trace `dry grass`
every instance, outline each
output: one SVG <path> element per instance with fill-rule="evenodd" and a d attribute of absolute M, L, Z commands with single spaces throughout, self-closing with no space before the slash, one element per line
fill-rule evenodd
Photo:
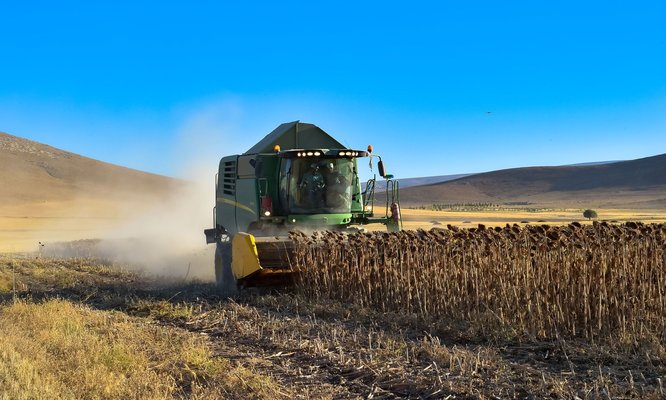
<path fill-rule="evenodd" d="M 152 398 L 157 399 L 188 398 L 284 398 L 289 391 L 260 373 L 232 363 L 216 354 L 213 344 L 207 337 L 176 328 L 152 323 L 148 320 L 112 311 L 99 311 L 59 298 L 65 296 L 77 302 L 86 302 L 104 310 L 132 303 L 141 305 L 142 301 L 127 290 L 142 276 L 119 267 L 94 260 L 78 259 L 61 260 L 20 256 L 0 256 L 0 293 L 7 301 L 0 305 L 0 399 L 81 398 Z M 176 306 L 164 301 L 147 302 L 151 315 L 187 318 L 187 306 Z M 12 301 L 12 283 L 16 279 L 16 297 L 24 300 Z"/>
<path fill-rule="evenodd" d="M 96 311 L 62 300 L 51 300 L 43 303 L 33 304 L 21 301 L 3 307 L 0 311 L 0 398 L 15 399 L 58 398 L 81 399 L 85 398 L 106 399 L 128 398 L 169 399 L 176 397 L 198 398 L 251 397 L 271 397 L 276 394 L 270 390 L 274 385 L 269 379 L 240 368 L 231 366 L 227 360 L 213 356 L 208 342 L 199 336 L 147 324 L 121 314 Z"/>
<path fill-rule="evenodd" d="M 128 283 L 138 279 L 138 275 L 130 273 L 121 266 L 106 263 L 96 260 L 79 258 L 75 259 L 53 259 L 27 255 L 19 256 L 0 256 L 0 265 L 5 267 L 0 269 L 0 294 L 12 292 L 14 285 L 18 293 L 38 289 L 54 289 L 61 290 L 71 288 L 83 282 L 97 286 L 106 285 L 113 283 L 119 284 Z"/>

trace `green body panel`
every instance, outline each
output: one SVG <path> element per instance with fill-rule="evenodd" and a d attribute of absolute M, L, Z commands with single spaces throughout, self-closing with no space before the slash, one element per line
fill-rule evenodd
<path fill-rule="evenodd" d="M 236 233 L 236 191 L 237 169 L 236 167 L 238 156 L 235 155 L 222 158 L 219 165 L 219 169 L 217 177 L 216 192 L 215 218 L 216 230 L 226 229 L 230 234 L 232 229 Z"/>
<path fill-rule="evenodd" d="M 268 196 L 272 199 L 278 199 L 279 197 L 278 179 L 279 171 L 279 157 L 274 153 L 270 154 L 261 154 L 257 155 L 256 173 L 259 193 L 257 194 L 260 196 Z M 275 215 L 283 215 L 284 213 L 280 208 L 278 202 L 273 203 Z"/>
<path fill-rule="evenodd" d="M 347 157 L 345 162 L 335 161 L 345 159 L 331 155 L 347 149 L 324 131 L 312 124 L 296 122 L 282 124 L 244 154 L 224 157 L 220 161 L 216 187 L 215 228 L 219 235 L 224 234 L 232 236 L 239 232 L 251 232 L 256 235 L 273 235 L 277 230 L 285 231 L 302 226 L 313 226 L 344 227 L 352 224 L 383 223 L 391 228 L 392 221 L 387 218 L 372 218 L 372 214 L 365 213 L 360 180 L 358 176 L 358 163 L 356 158 Z M 306 181 L 306 174 L 311 178 L 317 174 L 322 187 L 322 171 L 326 179 L 326 196 L 334 196 L 320 201 L 326 203 L 323 207 L 312 198 L 313 191 L 308 191 L 308 184 L 316 181 Z M 293 154 L 286 156 L 291 151 L 309 150 L 318 151 L 319 157 L 294 158 Z M 269 197 L 272 207 L 268 216 L 261 202 L 264 197 Z M 346 202 L 341 206 L 332 206 L 335 202 L 335 196 L 344 196 Z M 282 152 L 273 151 L 274 145 L 279 145 Z M 340 165 L 345 174 L 335 172 Z M 341 187 L 346 189 L 342 192 L 335 190 Z M 319 204 L 310 208 L 308 204 Z"/>
<path fill-rule="evenodd" d="M 352 221 L 352 213 L 336 213 L 334 214 L 313 214 L 309 215 L 305 214 L 292 214 L 287 217 L 286 224 L 288 226 L 308 225 L 311 226 L 334 226 L 349 225 Z"/>
<path fill-rule="evenodd" d="M 250 225 L 251 224 L 259 219 L 259 204 L 257 186 L 257 179 L 237 179 L 237 185 L 236 200 L 238 204 L 236 208 L 236 221 L 237 231 L 243 231 L 247 232 Z"/>
<path fill-rule="evenodd" d="M 279 200 L 279 172 L 282 159 L 275 154 L 258 154 L 248 159 L 247 155 L 236 155 L 223 158 L 220 163 L 216 193 L 216 225 L 223 228 L 226 233 L 232 236 L 239 232 L 247 232 L 260 223 L 264 225 L 279 225 L 287 229 L 292 229 L 300 225 L 307 226 L 344 226 L 361 221 L 353 215 L 362 212 L 362 201 L 360 181 L 355 173 L 352 194 L 351 213 L 305 214 L 289 214 L 284 206 Z M 268 217 L 261 215 L 261 196 L 269 196 L 273 201 L 273 214 Z M 242 165 L 250 159 L 256 160 L 253 170 L 255 176 L 249 175 Z M 353 160 L 355 172 L 356 170 L 356 160 Z"/>

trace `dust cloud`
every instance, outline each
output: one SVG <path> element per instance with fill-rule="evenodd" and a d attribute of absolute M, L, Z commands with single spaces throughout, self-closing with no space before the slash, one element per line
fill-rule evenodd
<path fill-rule="evenodd" d="M 159 199 L 139 213 L 122 222 L 108 238 L 99 245 L 103 253 L 115 256 L 116 260 L 145 268 L 148 272 L 162 275 L 200 279 L 214 279 L 213 259 L 216 246 L 207 244 L 202 230 L 213 227 L 213 207 L 215 203 L 215 176 L 220 158 L 225 155 L 242 153 L 244 149 L 237 143 L 237 124 L 239 109 L 233 104 L 226 102 L 207 106 L 190 115 L 181 128 L 174 143 L 173 160 L 175 173 L 182 181 L 173 187 L 163 199 Z"/>
<path fill-rule="evenodd" d="M 85 236 L 93 239 L 50 243 L 40 250 L 44 256 L 91 256 L 119 262 L 147 273 L 178 278 L 214 280 L 214 260 L 215 245 L 207 245 L 202 230 L 213 227 L 213 207 L 215 203 L 215 176 L 220 158 L 226 155 L 242 153 L 245 149 L 238 133 L 236 110 L 228 104 L 218 104 L 206 108 L 190 116 L 182 126 L 173 145 L 173 169 L 178 178 L 166 191 L 162 190 L 157 193 L 141 193 L 145 188 L 136 187 L 136 198 L 118 205 L 120 210 L 113 222 L 90 233 Z"/>

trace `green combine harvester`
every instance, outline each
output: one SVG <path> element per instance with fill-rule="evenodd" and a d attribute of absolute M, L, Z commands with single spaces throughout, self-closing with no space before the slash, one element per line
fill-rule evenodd
<path fill-rule="evenodd" d="M 227 156 L 221 159 L 216 177 L 216 202 L 213 211 L 214 228 L 204 230 L 208 244 L 216 243 L 215 268 L 217 284 L 224 289 L 233 289 L 239 285 L 250 286 L 282 283 L 296 272 L 290 268 L 289 259 L 293 246 L 287 235 L 289 231 L 339 230 L 350 231 L 359 226 L 378 223 L 386 225 L 389 231 L 396 231 L 401 229 L 398 182 L 386 173 L 381 157 L 372 153 L 372 145 L 365 150 L 348 149 L 316 125 L 296 121 L 282 124 L 243 154 Z M 369 156 L 371 169 L 373 157 L 378 159 L 377 168 L 379 174 L 385 181 L 385 212 L 380 216 L 374 216 L 376 176 L 369 180 L 363 190 L 358 173 L 358 159 Z"/>

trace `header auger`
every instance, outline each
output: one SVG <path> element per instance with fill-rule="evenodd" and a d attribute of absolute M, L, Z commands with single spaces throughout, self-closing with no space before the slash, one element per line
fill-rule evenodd
<path fill-rule="evenodd" d="M 290 278 L 295 271 L 290 268 L 289 257 L 293 246 L 286 233 L 295 230 L 346 230 L 363 225 L 378 223 L 386 225 L 389 231 L 398 231 L 401 227 L 398 181 L 386 173 L 381 157 L 372 153 L 372 145 L 365 150 L 349 149 L 315 125 L 297 121 L 282 124 L 243 154 L 227 156 L 221 159 L 216 177 L 216 199 L 213 215 L 214 228 L 205 230 L 207 243 L 216 243 L 215 268 L 217 284 L 224 289 L 231 289 L 239 285 L 258 285 L 278 283 Z M 357 158 L 370 157 L 371 167 L 373 158 L 378 158 L 378 173 L 386 182 L 385 215 L 374 216 L 376 176 L 369 180 L 363 189 L 359 178 Z"/>

